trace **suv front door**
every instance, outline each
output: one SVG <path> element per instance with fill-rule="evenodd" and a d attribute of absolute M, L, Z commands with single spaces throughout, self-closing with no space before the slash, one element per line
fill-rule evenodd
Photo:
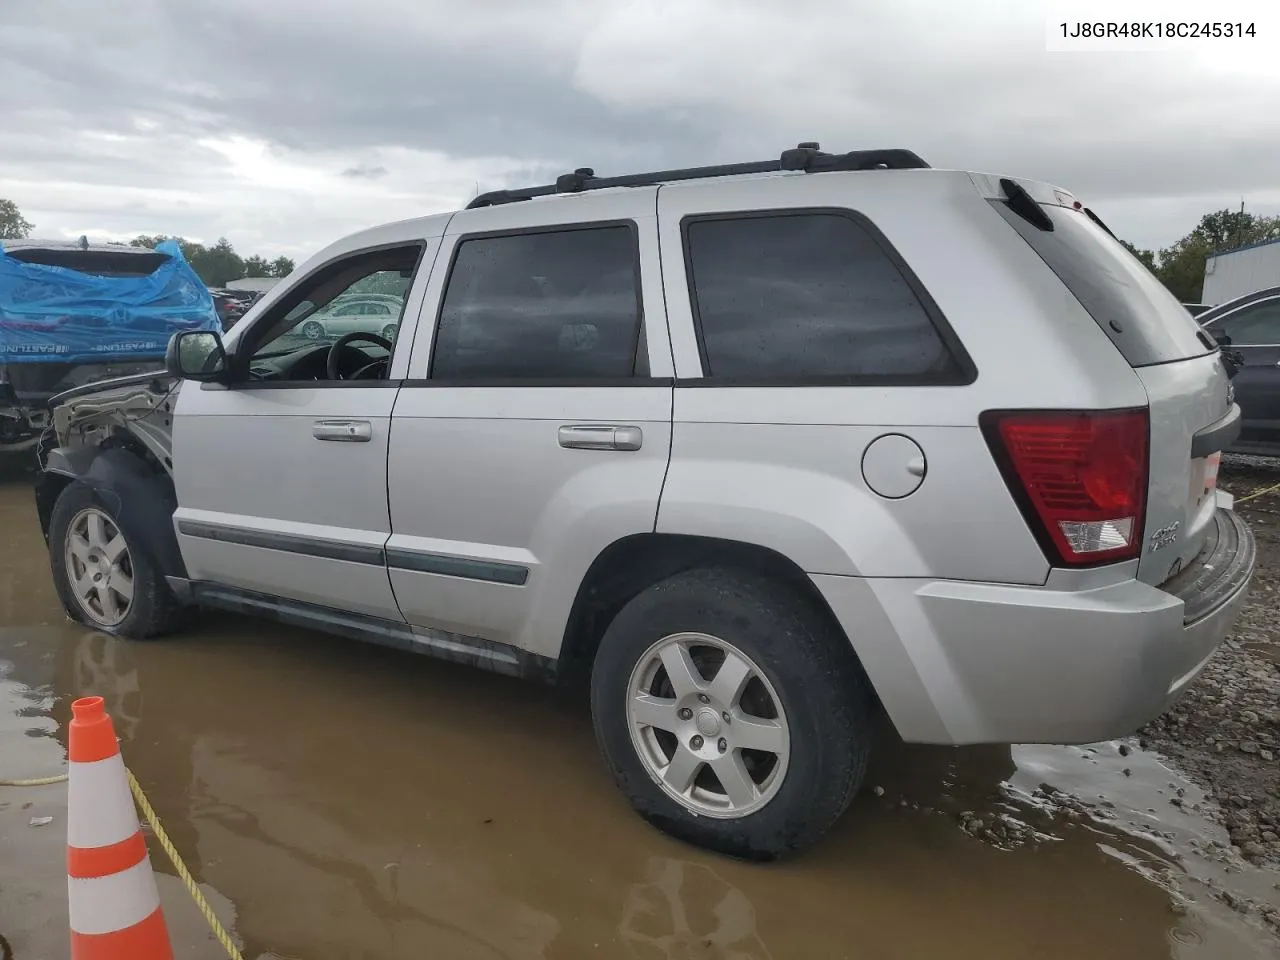
<path fill-rule="evenodd" d="M 439 239 L 418 239 L 331 258 L 309 272 L 227 343 L 234 381 L 226 385 L 186 383 L 180 393 L 174 417 L 173 454 L 178 503 L 174 520 L 185 565 L 192 580 L 402 622 L 386 574 L 383 550 L 390 531 L 386 489 L 389 421 L 408 351 L 377 342 L 389 320 L 414 322 Z M 398 289 L 403 296 L 399 316 L 370 316 L 365 339 L 343 345 L 344 336 L 314 340 L 306 320 L 340 295 L 372 289 Z"/>
<path fill-rule="evenodd" d="M 425 643 L 482 656 L 497 670 L 518 670 L 512 647 L 555 658 L 577 590 L 592 563 L 607 546 L 628 536 L 652 532 L 670 451 L 672 403 L 671 358 L 657 259 L 655 188 L 633 188 L 612 197 L 593 196 L 585 214 L 570 199 L 543 204 L 519 203 L 463 211 L 452 218 L 429 287 L 422 323 L 393 417 L 388 487 L 394 532 L 386 545 L 389 573 L 401 610 Z"/>

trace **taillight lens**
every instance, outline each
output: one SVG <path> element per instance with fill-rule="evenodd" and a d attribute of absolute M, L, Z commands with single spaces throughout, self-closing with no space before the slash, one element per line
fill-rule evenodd
<path fill-rule="evenodd" d="M 1118 411 L 1054 412 L 993 411 L 982 414 L 982 429 L 1014 496 L 1053 564 L 1078 567 L 1125 560 L 1140 556 L 1148 481 L 1148 411 L 1144 408 Z"/>

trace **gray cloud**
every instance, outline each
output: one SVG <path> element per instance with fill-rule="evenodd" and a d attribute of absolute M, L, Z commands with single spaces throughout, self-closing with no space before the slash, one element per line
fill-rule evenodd
<path fill-rule="evenodd" d="M 10 8 L 0 40 L 0 82 L 12 94 L 4 109 L 5 143 L 0 152 L 0 195 L 13 197 L 45 231 L 178 232 L 297 255 L 367 223 L 448 208 L 482 189 L 540 180 L 583 164 L 603 173 L 765 157 L 803 139 L 820 139 L 828 149 L 906 145 L 937 165 L 989 170 L 1055 181 L 1088 198 L 1121 234 L 1152 247 L 1176 240 L 1205 210 L 1237 205 L 1243 195 L 1258 212 L 1280 211 L 1280 121 L 1273 108 L 1280 91 L 1280 70 L 1253 54 L 1208 59 L 1190 54 L 1046 54 L 1040 5 L 998 0 L 949 7 L 917 0 L 813 1 L 800 10 L 782 0 L 739 0 L 731 14 L 712 0 L 578 3 L 573 0 L 486 0 L 470 4 L 373 0 L 355 6 L 335 0 L 123 0 L 110 4 L 46 0 Z"/>

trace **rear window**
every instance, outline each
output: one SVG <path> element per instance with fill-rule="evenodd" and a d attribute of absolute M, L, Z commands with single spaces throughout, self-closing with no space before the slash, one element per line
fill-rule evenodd
<path fill-rule="evenodd" d="M 1202 339 L 1200 328 L 1186 307 L 1138 260 L 1084 213 L 1049 204 L 1040 205 L 1054 227 L 1052 231 L 1039 229 L 1000 200 L 991 200 L 992 205 L 1038 254 L 1112 340 L 1132 367 L 1142 367 L 1206 355 L 1217 349 L 1210 338 Z"/>
<path fill-rule="evenodd" d="M 59 249 L 27 248 L 7 252 L 13 259 L 32 264 L 68 268 L 82 273 L 103 276 L 129 276 L 136 277 L 149 276 L 170 259 L 167 255 L 150 252 L 118 252 L 106 250 Z"/>

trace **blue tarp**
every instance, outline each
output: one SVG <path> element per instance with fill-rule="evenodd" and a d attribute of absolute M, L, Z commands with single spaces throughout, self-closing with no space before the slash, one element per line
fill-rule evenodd
<path fill-rule="evenodd" d="M 73 363 L 163 357 L 171 334 L 183 330 L 221 330 L 221 324 L 208 289 L 184 259 L 176 241 L 166 240 L 154 249 L 169 258 L 150 275 L 126 277 L 96 275 L 62 267 L 28 263 L 7 255 L 0 244 L 0 364 L 25 363 Z"/>

